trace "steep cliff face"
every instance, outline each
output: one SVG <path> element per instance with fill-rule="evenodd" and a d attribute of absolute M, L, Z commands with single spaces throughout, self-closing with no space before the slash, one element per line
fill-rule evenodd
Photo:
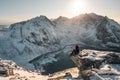
<path fill-rule="evenodd" d="M 12 59 L 19 63 L 21 65 L 22 63 L 24 67 L 25 66 L 27 62 L 35 57 L 36 57 L 41 54 L 44 54 L 46 52 L 51 51 L 59 47 L 58 44 L 59 46 L 59 41 L 57 37 L 56 32 L 54 28 L 55 28 L 55 25 L 48 19 L 44 16 L 39 16 L 41 17 L 37 17 L 30 20 L 14 24 L 11 25 L 8 31 L 5 36 L 2 37 L 0 41 L 0 52 L 1 57 L 9 59 Z M 25 60 L 25 64 L 24 62 Z"/>
<path fill-rule="evenodd" d="M 120 29 L 117 25 L 116 27 L 117 24 L 113 24 L 113 21 L 109 20 L 106 16 L 97 27 L 97 34 L 96 35 L 99 40 L 101 40 L 103 44 L 104 44 L 109 48 L 115 47 L 117 48 L 120 46 L 118 44 L 120 43 L 119 34 Z M 117 45 L 112 45 L 112 44 L 116 44 Z"/>
<path fill-rule="evenodd" d="M 85 14 L 74 17 L 70 19 L 62 16 L 58 18 L 53 20 L 49 20 L 47 17 L 43 16 L 37 17 L 30 20 L 17 23 L 11 25 L 4 36 L 0 37 L 0 57 L 2 58 L 11 59 L 15 61 L 20 65 L 27 67 L 28 67 L 28 62 L 36 57 L 46 53 L 58 50 L 61 50 L 61 48 L 67 45 L 72 44 L 79 43 L 81 47 L 95 49 L 108 50 L 112 50 L 119 51 L 120 47 L 120 25 L 116 22 L 106 17 L 100 16 L 93 13 L 89 13 L 91 14 Z M 66 48 L 60 52 L 63 52 L 59 54 L 62 56 L 66 56 L 63 54 L 66 53 L 72 48 Z M 58 56 L 57 59 L 59 58 Z"/>

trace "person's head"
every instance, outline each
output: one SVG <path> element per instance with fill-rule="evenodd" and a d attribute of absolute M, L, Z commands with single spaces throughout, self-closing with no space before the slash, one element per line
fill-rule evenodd
<path fill-rule="evenodd" d="M 78 47 L 78 44 L 75 44 L 75 47 Z"/>

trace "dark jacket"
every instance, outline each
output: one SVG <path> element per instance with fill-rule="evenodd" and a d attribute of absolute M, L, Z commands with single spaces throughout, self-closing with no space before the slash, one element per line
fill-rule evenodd
<path fill-rule="evenodd" d="M 79 46 L 75 46 L 76 55 L 80 54 L 79 53 Z"/>
<path fill-rule="evenodd" d="M 79 53 L 79 46 L 75 46 L 75 50 L 74 48 L 71 55 L 78 55 Z"/>

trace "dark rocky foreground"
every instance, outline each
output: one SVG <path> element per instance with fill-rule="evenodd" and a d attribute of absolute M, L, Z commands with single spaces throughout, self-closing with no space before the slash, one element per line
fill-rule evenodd
<path fill-rule="evenodd" d="M 93 80 L 95 78 L 101 80 L 107 79 L 109 78 L 110 80 L 113 79 L 111 80 L 116 80 L 116 78 L 119 78 L 118 80 L 120 79 L 120 58 L 120 53 L 110 52 L 100 51 L 88 50 L 84 50 L 82 51 L 81 51 L 79 55 L 70 55 L 70 56 L 72 60 L 78 68 L 79 70 L 79 77 L 83 78 L 83 80 Z M 119 67 L 117 67 L 115 66 L 119 66 Z"/>
<path fill-rule="evenodd" d="M 79 71 L 78 73 L 78 77 L 72 77 L 71 73 L 70 72 L 65 74 L 66 75 L 62 76 L 54 78 L 50 78 L 49 80 L 55 80 L 66 79 L 70 80 L 68 79 L 73 80 L 120 80 L 120 53 L 111 52 L 103 51 L 87 50 L 82 50 L 79 55 L 73 55 L 69 54 L 71 55 L 69 56 L 74 63 L 77 67 Z"/>

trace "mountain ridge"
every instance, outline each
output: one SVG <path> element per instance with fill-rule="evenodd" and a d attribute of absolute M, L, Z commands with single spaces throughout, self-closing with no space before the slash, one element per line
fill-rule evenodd
<path fill-rule="evenodd" d="M 42 16 L 30 19 L 30 20 L 25 21 L 17 23 L 10 25 L 9 29 L 4 36 L 0 37 L 0 57 L 2 57 L 4 59 L 11 59 L 17 63 L 19 65 L 23 66 L 27 68 L 30 66 L 30 69 L 33 69 L 28 62 L 34 58 L 40 55 L 42 55 L 48 52 L 51 52 L 60 49 L 65 46 L 71 44 L 81 43 L 80 47 L 95 49 L 119 51 L 120 47 L 120 31 L 120 25 L 107 17 L 105 17 L 92 13 L 88 14 L 83 14 L 81 17 L 80 15 L 76 17 L 71 18 L 61 17 L 58 18 L 53 20 L 48 19 L 46 16 Z M 72 48 L 68 48 L 62 51 L 61 50 L 61 55 L 70 51 L 71 49 Z"/>

